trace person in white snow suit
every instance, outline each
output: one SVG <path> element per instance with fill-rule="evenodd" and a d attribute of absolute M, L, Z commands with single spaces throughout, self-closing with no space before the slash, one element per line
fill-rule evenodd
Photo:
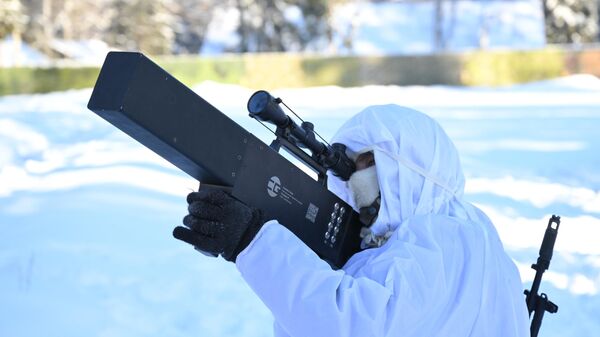
<path fill-rule="evenodd" d="M 215 253 L 235 263 L 244 279 L 270 310 L 275 318 L 275 336 L 308 336 L 453 336 L 529 336 L 528 317 L 518 270 L 506 253 L 492 223 L 483 212 L 463 199 L 465 181 L 456 148 L 437 122 L 420 112 L 395 105 L 369 106 L 345 123 L 332 140 L 346 145 L 350 155 L 356 158 L 357 170 L 347 183 L 330 174 L 329 189 L 358 210 L 376 202 L 380 210 L 371 225 L 361 231 L 363 250 L 352 256 L 340 270 L 334 270 L 285 227 L 274 220 L 263 219 L 260 211 L 245 205 L 220 190 L 202 190 L 188 195 L 189 213 L 183 222 L 197 238 L 199 249 Z"/>

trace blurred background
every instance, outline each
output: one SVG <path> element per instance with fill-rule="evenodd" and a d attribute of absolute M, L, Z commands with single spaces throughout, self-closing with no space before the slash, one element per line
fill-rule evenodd
<path fill-rule="evenodd" d="M 550 269 L 540 289 L 559 305 L 559 313 L 546 316 L 539 336 L 596 336 L 600 330 L 600 119 L 600 11 L 599 0 L 399 0 L 395 1 L 187 0 L 0 0 L 0 336 L 271 336 L 272 316 L 241 278 L 233 264 L 204 257 L 171 237 L 171 232 L 186 213 L 185 197 L 198 183 L 85 108 L 107 51 L 142 51 L 209 102 L 268 144 L 273 134 L 247 116 L 246 101 L 255 89 L 268 89 L 311 122 L 327 140 L 345 120 L 368 105 L 394 103 L 422 111 L 439 121 L 458 147 L 467 181 L 465 197 L 485 211 L 494 222 L 508 252 L 519 268 L 524 288 L 529 288 L 534 274 L 532 269 L 549 215 L 560 214 L 563 220 Z"/>
<path fill-rule="evenodd" d="M 207 80 L 263 87 L 299 87 L 321 85 L 410 84 L 498 85 L 532 81 L 583 72 L 598 75 L 600 28 L 598 0 L 472 0 L 331 1 L 319 0 L 295 1 L 286 0 L 236 1 L 192 0 L 1 0 L 0 8 L 0 94 L 35 92 L 91 87 L 106 53 L 110 50 L 138 50 L 157 57 L 158 61 L 188 85 Z"/>

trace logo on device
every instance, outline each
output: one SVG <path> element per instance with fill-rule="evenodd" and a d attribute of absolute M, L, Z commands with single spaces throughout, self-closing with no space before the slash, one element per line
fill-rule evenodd
<path fill-rule="evenodd" d="M 271 177 L 267 185 L 267 190 L 268 194 L 272 197 L 277 197 L 281 192 L 281 188 L 282 188 L 280 179 L 276 176 L 272 176 L 274 177 Z"/>

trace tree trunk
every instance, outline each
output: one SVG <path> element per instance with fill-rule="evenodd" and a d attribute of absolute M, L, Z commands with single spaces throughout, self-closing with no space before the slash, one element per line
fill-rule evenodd
<path fill-rule="evenodd" d="M 42 24 L 43 34 L 44 41 L 42 41 L 42 48 L 45 55 L 50 56 L 52 53 L 49 46 L 50 42 L 54 37 L 52 18 L 52 0 L 43 0 L 42 7 Z"/>
<path fill-rule="evenodd" d="M 434 47 L 436 51 L 440 51 L 444 49 L 443 26 L 443 19 L 444 21 L 443 12 L 443 5 L 442 0 L 435 0 L 434 19 Z"/>
<path fill-rule="evenodd" d="M 243 0 L 236 0 L 236 2 L 238 9 L 240 17 L 239 18 L 239 34 L 240 38 L 239 51 L 243 53 L 248 52 L 248 42 L 247 33 L 248 35 L 247 28 L 245 18 L 245 5 L 243 4 Z"/>

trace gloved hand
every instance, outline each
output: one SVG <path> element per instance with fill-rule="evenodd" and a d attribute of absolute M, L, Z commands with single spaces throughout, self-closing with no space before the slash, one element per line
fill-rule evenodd
<path fill-rule="evenodd" d="M 262 212 L 258 209 L 250 207 L 235 199 L 229 194 L 219 189 L 214 188 L 202 187 L 199 192 L 192 192 L 187 197 L 189 214 L 183 218 L 183 223 L 186 227 L 177 226 L 173 232 L 174 237 L 195 246 L 198 250 L 220 256 L 229 261 L 234 262 L 241 251 L 247 247 L 264 223 Z"/>

